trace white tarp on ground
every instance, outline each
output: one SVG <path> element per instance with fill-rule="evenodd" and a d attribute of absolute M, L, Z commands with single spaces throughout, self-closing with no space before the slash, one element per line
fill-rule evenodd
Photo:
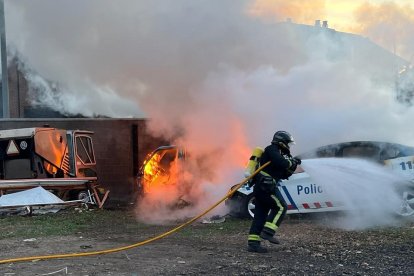
<path fill-rule="evenodd" d="M 48 191 L 41 187 L 38 187 L 27 190 L 10 194 L 4 195 L 0 197 L 0 207 L 16 206 L 42 204 L 50 204 L 63 203 L 63 201 L 52 193 Z"/>

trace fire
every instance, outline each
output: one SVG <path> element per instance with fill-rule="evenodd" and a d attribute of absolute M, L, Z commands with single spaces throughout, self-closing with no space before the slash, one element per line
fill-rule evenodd
<path fill-rule="evenodd" d="M 177 156 L 177 149 L 173 148 L 165 151 L 160 151 L 154 154 L 147 162 L 144 167 L 144 171 L 143 182 L 144 193 L 150 193 L 155 191 L 166 187 L 166 185 L 176 185 L 178 180 L 177 169 L 178 164 L 175 160 Z"/>
<path fill-rule="evenodd" d="M 153 222 L 164 221 L 193 215 L 204 209 L 228 192 L 228 189 L 244 177 L 243 172 L 253 148 L 249 144 L 245 122 L 236 116 L 228 116 L 224 122 L 226 131 L 220 136 L 214 131 L 208 132 L 209 135 L 197 136 L 201 133 L 205 134 L 208 127 L 207 121 L 203 121 L 203 129 L 197 129 L 187 133 L 185 137 L 181 137 L 174 142 L 180 145 L 185 145 L 185 149 L 175 146 L 166 146 L 156 149 L 147 159 L 142 170 L 141 184 L 145 193 L 138 205 L 137 214 L 140 219 Z M 201 119 L 197 119 L 197 127 L 200 127 Z"/>
<path fill-rule="evenodd" d="M 196 185 L 192 186 L 194 181 L 190 181 L 185 177 L 189 175 L 185 169 L 185 151 L 177 147 L 171 146 L 166 146 L 158 149 L 147 158 L 143 168 L 143 176 L 140 183 L 143 185 L 144 196 L 138 203 L 138 207 L 136 211 L 139 218 L 149 222 L 156 223 L 181 217 L 180 212 L 184 207 L 189 205 L 193 202 L 187 199 L 191 193 L 194 193 L 194 189 Z"/>

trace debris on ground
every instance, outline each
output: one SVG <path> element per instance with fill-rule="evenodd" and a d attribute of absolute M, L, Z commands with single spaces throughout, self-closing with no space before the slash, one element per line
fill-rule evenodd
<path fill-rule="evenodd" d="M 221 223 L 225 222 L 225 216 L 215 215 L 209 218 L 205 219 L 204 220 L 203 218 L 202 223 L 206 224 L 213 223 Z"/>
<path fill-rule="evenodd" d="M 55 213 L 62 209 L 66 208 L 69 206 L 79 206 L 85 203 L 81 200 L 69 201 L 64 201 L 52 193 L 39 186 L 39 187 L 0 196 L 0 216 L 9 215 L 29 215 L 36 214 Z"/>

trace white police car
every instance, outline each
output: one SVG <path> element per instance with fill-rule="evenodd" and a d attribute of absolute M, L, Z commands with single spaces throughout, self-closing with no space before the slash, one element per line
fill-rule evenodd
<path fill-rule="evenodd" d="M 367 141 L 357 141 L 330 145 L 318 148 L 310 153 L 297 156 L 302 159 L 324 158 L 328 157 L 343 158 L 357 157 L 358 158 L 368 159 L 384 165 L 401 174 L 408 175 L 410 179 L 414 179 L 414 148 L 398 144 L 381 142 Z M 346 210 L 345 206 L 333 196 L 327 193 L 325 187 L 314 182 L 311 178 L 299 165 L 297 171 L 287 180 L 282 181 L 279 189 L 284 199 L 288 206 L 287 214 L 338 211 Z M 226 205 L 230 207 L 230 214 L 237 216 L 245 217 L 254 216 L 255 200 L 253 194 L 253 188 L 246 183 L 226 201 Z M 401 192 L 402 199 L 401 206 L 397 212 L 403 216 L 407 216 L 414 215 L 414 184 Z"/>

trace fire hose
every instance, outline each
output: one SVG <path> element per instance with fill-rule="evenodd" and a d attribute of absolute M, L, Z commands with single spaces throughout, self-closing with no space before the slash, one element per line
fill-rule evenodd
<path fill-rule="evenodd" d="M 269 161 L 257 169 L 253 174 L 237 184 L 222 198 L 206 210 L 200 214 L 191 219 L 184 223 L 170 230 L 155 237 L 139 242 L 125 246 L 104 250 L 88 252 L 69 253 L 63 254 L 58 254 L 38 256 L 21 257 L 17 258 L 7 259 L 0 260 L 0 264 L 4 264 L 9 263 L 31 261 L 38 260 L 57 259 L 90 256 L 108 254 L 126 250 L 141 246 L 149 243 L 163 238 L 191 224 L 211 211 L 228 198 L 232 196 L 239 188 L 251 179 L 264 168 L 270 164 L 270 161 Z"/>

